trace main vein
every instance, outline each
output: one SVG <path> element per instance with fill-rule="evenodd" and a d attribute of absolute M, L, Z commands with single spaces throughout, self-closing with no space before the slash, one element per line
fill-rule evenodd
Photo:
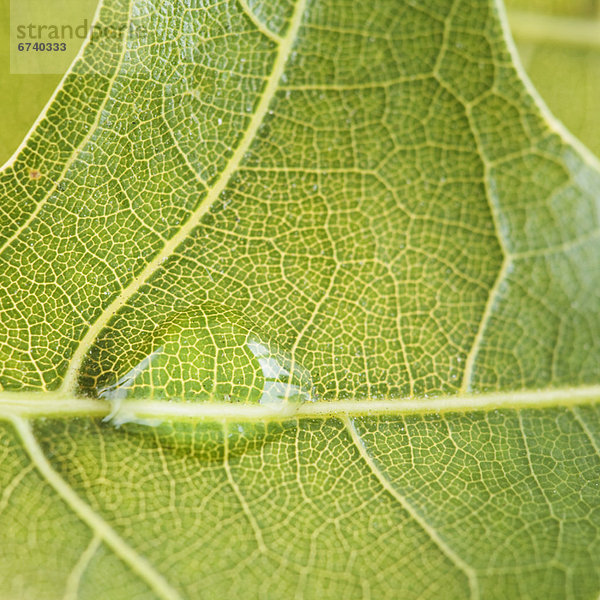
<path fill-rule="evenodd" d="M 179 402 L 132 400 L 122 402 L 116 414 L 112 411 L 112 405 L 107 401 L 81 398 L 58 392 L 8 392 L 0 393 L 0 419 L 48 417 L 65 418 L 81 417 L 106 418 L 112 414 L 118 422 L 140 422 L 189 420 L 250 421 L 283 420 L 307 418 L 343 418 L 347 416 L 400 416 L 410 414 L 441 413 L 460 413 L 476 411 L 538 409 L 553 407 L 573 407 L 600 403 L 600 385 L 586 387 L 483 394 L 471 394 L 440 397 L 372 400 L 366 399 L 350 399 L 338 401 L 323 401 L 269 405 L 214 402 Z"/>
<path fill-rule="evenodd" d="M 76 387 L 77 374 L 86 353 L 100 332 L 118 311 L 158 269 L 161 264 L 167 257 L 171 256 L 197 225 L 224 189 L 244 158 L 262 123 L 275 94 L 293 45 L 296 39 L 304 11 L 306 0 L 298 0 L 286 34 L 279 45 L 271 74 L 268 79 L 255 112 L 252 117 L 242 140 L 215 184 L 208 192 L 206 197 L 179 231 L 165 244 L 163 248 L 107 307 L 86 333 L 73 355 L 61 386 L 61 391 L 73 392 Z"/>

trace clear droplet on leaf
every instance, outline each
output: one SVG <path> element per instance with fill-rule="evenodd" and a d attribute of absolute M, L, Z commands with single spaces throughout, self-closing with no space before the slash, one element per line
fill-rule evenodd
<path fill-rule="evenodd" d="M 196 402 L 219 402 L 265 404 L 306 401 L 311 399 L 312 380 L 309 373 L 278 347 L 277 343 L 263 334 L 238 311 L 215 303 L 207 303 L 196 308 L 174 311 L 143 340 L 130 356 L 109 367 L 113 379 L 97 388 L 98 396 L 114 402 L 130 399 L 167 400 L 182 400 Z"/>

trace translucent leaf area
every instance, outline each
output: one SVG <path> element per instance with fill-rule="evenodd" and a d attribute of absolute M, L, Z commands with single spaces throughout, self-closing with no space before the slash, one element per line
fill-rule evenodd
<path fill-rule="evenodd" d="M 105 36 L 89 42 L 16 156 L 0 171 L 0 597 L 19 599 L 160 599 L 233 598 L 280 599 L 597 598 L 600 591 L 600 386 L 599 168 L 597 160 L 554 120 L 518 67 L 502 7 L 492 0 L 379 0 L 365 4 L 348 0 L 103 0 L 95 24 L 128 31 L 123 39 Z"/>

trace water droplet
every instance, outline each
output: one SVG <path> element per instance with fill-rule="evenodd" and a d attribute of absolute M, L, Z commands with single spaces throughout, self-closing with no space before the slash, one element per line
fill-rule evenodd
<path fill-rule="evenodd" d="M 295 426 L 294 407 L 303 402 L 313 400 L 311 374 L 281 349 L 277 342 L 256 327 L 254 323 L 237 310 L 213 302 L 206 302 L 195 308 L 172 311 L 149 333 L 134 338 L 134 334 L 108 330 L 85 359 L 79 379 L 80 391 L 94 394 L 112 403 L 112 411 L 105 421 L 130 433 L 160 440 L 164 447 L 182 448 L 212 460 L 222 460 L 224 453 L 238 454 L 276 438 L 287 428 Z M 264 414 L 279 414 L 276 420 L 262 419 Z M 166 410 L 159 408 L 163 402 Z"/>
<path fill-rule="evenodd" d="M 278 344 L 260 331 L 240 312 L 216 303 L 205 303 L 200 307 L 172 312 L 144 339 L 121 360 L 117 360 L 105 370 L 111 376 L 102 378 L 105 383 L 97 389 L 98 396 L 117 404 L 126 399 L 179 400 L 191 402 L 217 402 L 259 404 L 278 404 L 311 400 L 312 381 L 309 372 L 279 348 Z"/>

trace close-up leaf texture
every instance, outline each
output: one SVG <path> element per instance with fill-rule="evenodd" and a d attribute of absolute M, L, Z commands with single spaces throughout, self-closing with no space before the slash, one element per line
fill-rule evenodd
<path fill-rule="evenodd" d="M 0 599 L 412 599 L 597 599 L 600 592 L 600 173 L 598 161 L 549 112 L 520 68 L 502 6 L 493 0 L 101 0 L 95 19 L 98 29 L 127 32 L 88 40 L 24 141 L 0 173 Z"/>

